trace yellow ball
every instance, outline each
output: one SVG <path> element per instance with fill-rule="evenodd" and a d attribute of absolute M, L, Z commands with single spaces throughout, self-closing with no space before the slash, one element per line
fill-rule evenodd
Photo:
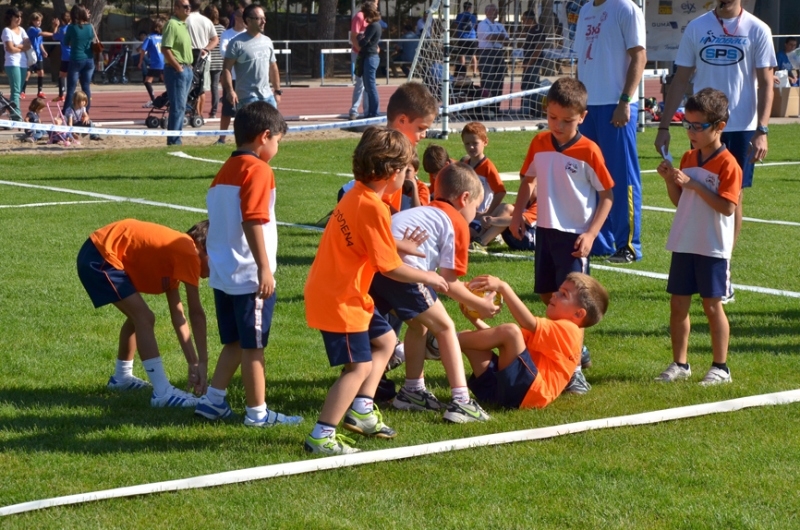
<path fill-rule="evenodd" d="M 501 294 L 493 291 L 485 291 L 474 289 L 469 290 L 475 295 L 479 297 L 487 298 L 491 298 L 493 304 L 497 307 L 502 307 L 503 299 Z M 467 313 L 470 317 L 475 319 L 479 318 L 478 312 L 473 308 L 460 304 L 461 309 Z"/>

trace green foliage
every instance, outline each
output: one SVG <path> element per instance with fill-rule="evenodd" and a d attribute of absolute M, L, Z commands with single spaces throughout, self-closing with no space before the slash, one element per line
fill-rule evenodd
<path fill-rule="evenodd" d="M 640 427 L 616 429 L 243 484 L 50 509 L 1 519 L 2 528 L 255 528 L 797 528 L 798 447 L 800 408 L 796 403 Z M 320 234 L 291 226 L 279 228 L 278 304 L 266 357 L 269 406 L 306 417 L 302 426 L 256 430 L 243 428 L 240 418 L 218 424 L 196 421 L 189 410 L 151 410 L 147 393 L 117 394 L 104 389 L 113 366 L 121 314 L 111 306 L 94 311 L 75 273 L 75 255 L 91 231 L 119 218 L 134 217 L 185 230 L 200 218 L 200 214 L 131 202 L 107 202 L 30 208 L 0 208 L 0 460 L 0 506 L 57 496 L 307 459 L 301 446 L 338 371 L 328 367 L 319 333 L 305 326 L 302 289 Z M 563 396 L 541 411 L 491 411 L 494 420 L 482 425 L 446 426 L 438 416 L 385 410 L 385 420 L 401 434 L 392 442 L 358 439 L 358 446 L 370 450 L 575 422 L 791 389 L 800 387 L 797 299 L 738 290 L 736 303 L 725 307 L 731 323 L 730 361 L 734 382 L 721 388 L 702 388 L 696 384 L 711 361 L 708 327 L 698 299 L 691 311 L 690 359 L 697 375 L 687 384 L 656 384 L 651 380 L 670 362 L 669 301 L 663 281 L 598 269 L 593 273 L 612 293 L 608 317 L 585 335 L 595 363 L 586 374 L 594 389 L 585 396 Z M 201 208 L 218 165 L 175 159 L 163 148 L 64 154 L 57 157 L 4 156 L 0 161 L 3 179 Z M 309 225 L 330 211 L 344 178 L 356 140 L 296 141 L 289 134 L 276 158 L 278 220 Z M 800 279 L 787 268 L 786 257 L 800 253 L 795 227 L 746 222 L 733 259 L 734 282 L 800 292 Z M 755 187 L 745 193 L 745 216 L 799 222 L 797 166 L 758 167 Z M 532 293 L 532 262 L 486 256 L 471 256 L 470 275 L 490 273 L 508 280 L 538 315 L 544 308 Z M 623 269 L 667 273 L 670 255 L 664 249 L 672 214 L 648 210 L 644 211 L 644 260 Z M 172 329 L 164 297 L 148 296 L 167 372 L 176 385 L 186 386 L 186 368 Z M 519 171 L 531 133 L 491 134 L 487 154 L 503 173 Z M 90 198 L 2 184 L 1 205 L 80 200 Z M 799 126 L 773 126 L 768 161 L 795 161 Z M 663 183 L 656 174 L 643 175 L 645 205 L 670 207 Z M 450 394 L 441 364 L 429 362 L 426 367 L 427 385 L 443 400 Z M 205 284 L 200 290 L 208 316 L 212 364 L 218 355 L 212 291 Z M 654 132 L 639 136 L 643 170 L 654 170 L 659 160 L 652 146 Z M 182 148 L 191 155 L 224 160 L 231 148 Z M 242 414 L 245 394 L 237 376 L 228 394 L 235 412 Z M 672 150 L 677 157 L 687 144 L 683 130 L 675 129 Z M 443 142 L 454 158 L 464 153 L 457 135 Z M 459 329 L 468 326 L 451 301 L 445 302 Z M 505 310 L 492 323 L 512 321 Z M 402 369 L 389 375 L 401 383 Z M 144 375 L 138 360 L 134 372 Z"/>

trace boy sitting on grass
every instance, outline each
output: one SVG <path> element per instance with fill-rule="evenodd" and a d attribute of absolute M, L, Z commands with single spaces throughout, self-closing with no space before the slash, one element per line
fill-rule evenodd
<path fill-rule="evenodd" d="M 469 288 L 496 292 L 502 295 L 509 310 L 518 324 L 508 323 L 492 328 L 479 319 L 473 319 L 463 310 L 464 315 L 473 322 L 478 331 L 461 332 L 458 336 L 460 345 L 474 372 L 468 382 L 469 388 L 481 403 L 489 403 L 508 408 L 543 408 L 557 398 L 563 391 L 580 361 L 583 329 L 598 324 L 607 310 L 609 298 L 606 289 L 596 280 L 585 274 L 574 272 L 568 275 L 556 293 L 551 296 L 546 311 L 546 318 L 535 317 L 506 282 L 491 276 L 479 276 L 470 281 Z M 499 355 L 492 353 L 498 347 Z"/>
<path fill-rule="evenodd" d="M 435 195 L 435 185 L 438 174 L 449 164 L 453 162 L 445 148 L 436 144 L 429 144 L 423 154 L 422 164 L 423 168 L 429 175 L 429 183 L 430 199 L 434 201 Z"/>
<path fill-rule="evenodd" d="M 726 364 L 730 331 L 722 300 L 730 287 L 730 261 L 734 240 L 734 215 L 742 183 L 742 171 L 735 158 L 720 140 L 729 116 L 728 98 L 720 91 L 706 87 L 687 100 L 683 125 L 694 148 L 684 154 L 678 170 L 666 159 L 658 166 L 658 173 L 665 181 L 670 199 L 677 207 L 666 248 L 673 252 L 666 291 L 671 294 L 670 330 L 674 360 L 655 380 L 669 382 L 690 378 L 691 374 L 687 356 L 690 322 L 689 313 L 692 295 L 699 292 L 708 321 L 714 362 L 701 383 L 705 386 L 731 382 L 730 370 Z"/>
<path fill-rule="evenodd" d="M 77 260 L 78 275 L 95 308 L 113 303 L 126 317 L 119 334 L 119 345 L 115 373 L 109 378 L 108 389 L 126 391 L 153 386 L 151 407 L 193 407 L 198 398 L 171 385 L 164 370 L 154 331 L 155 317 L 140 293 L 155 294 L 166 293 L 172 323 L 187 361 L 189 384 L 198 395 L 205 390 L 208 358 L 207 352 L 206 319 L 198 291 L 199 279 L 208 277 L 208 258 L 205 245 L 209 221 L 199 222 L 184 234 L 158 224 L 126 219 L 108 225 L 92 233 L 80 250 Z M 184 315 L 179 288 L 181 282 L 185 284 L 191 324 L 197 349 L 192 345 L 192 334 Z M 132 374 L 133 359 L 137 348 L 150 384 Z"/>

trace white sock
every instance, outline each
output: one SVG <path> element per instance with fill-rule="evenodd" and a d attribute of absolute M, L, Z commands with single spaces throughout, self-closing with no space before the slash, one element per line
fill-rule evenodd
<path fill-rule="evenodd" d="M 403 386 L 407 391 L 412 392 L 417 392 L 422 391 L 426 389 L 424 377 L 419 379 L 410 379 L 406 378 Z"/>
<path fill-rule="evenodd" d="M 221 405 L 224 401 L 227 393 L 225 389 L 220 390 L 213 387 L 209 386 L 206 394 L 211 402 L 217 405 Z"/>
<path fill-rule="evenodd" d="M 336 431 L 335 427 L 323 423 L 317 422 L 312 430 L 310 437 L 318 439 L 327 438 L 335 435 Z"/>
<path fill-rule="evenodd" d="M 466 387 L 456 387 L 451 390 L 451 394 L 453 402 L 465 403 L 469 403 L 470 400 L 468 388 Z"/>
<path fill-rule="evenodd" d="M 120 380 L 126 379 L 132 376 L 133 360 L 128 361 L 124 360 L 116 359 L 116 367 L 114 376 L 117 381 L 122 381 Z"/>
<path fill-rule="evenodd" d="M 374 411 L 374 403 L 373 399 L 361 396 L 357 396 L 354 400 L 351 408 L 356 412 L 360 414 L 368 414 Z"/>
<path fill-rule="evenodd" d="M 161 357 L 157 357 L 155 358 L 146 360 L 142 362 L 148 378 L 153 386 L 153 393 L 157 396 L 163 396 L 171 390 L 172 386 L 169 381 L 164 370 Z"/>
<path fill-rule="evenodd" d="M 580 362 L 576 367 L 574 371 L 575 374 L 580 373 L 582 372 L 582 368 L 580 364 Z"/>
<path fill-rule="evenodd" d="M 267 416 L 267 408 L 266 403 L 256 407 L 246 407 L 246 415 L 250 418 L 254 420 L 261 420 Z"/>

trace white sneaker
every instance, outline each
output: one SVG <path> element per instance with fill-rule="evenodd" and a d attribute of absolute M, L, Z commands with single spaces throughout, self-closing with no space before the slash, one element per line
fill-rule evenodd
<path fill-rule="evenodd" d="M 672 362 L 659 376 L 655 378 L 655 381 L 664 382 L 673 382 L 679 380 L 688 379 L 691 375 L 691 370 L 690 366 L 685 369 L 680 366 L 675 362 Z"/>
<path fill-rule="evenodd" d="M 118 391 L 126 391 L 137 390 L 152 386 L 149 382 L 132 375 L 126 378 L 117 379 L 113 374 L 106 385 L 108 389 Z"/>
<path fill-rule="evenodd" d="M 162 396 L 156 396 L 155 392 L 151 398 L 151 407 L 179 407 L 183 408 L 194 407 L 198 404 L 199 398 L 190 393 L 178 389 L 174 387 L 170 387 L 170 390 Z"/>
<path fill-rule="evenodd" d="M 727 383 L 731 383 L 732 379 L 730 373 L 726 371 L 716 367 L 712 366 L 707 373 L 700 383 L 700 385 L 705 386 L 709 386 Z"/>

